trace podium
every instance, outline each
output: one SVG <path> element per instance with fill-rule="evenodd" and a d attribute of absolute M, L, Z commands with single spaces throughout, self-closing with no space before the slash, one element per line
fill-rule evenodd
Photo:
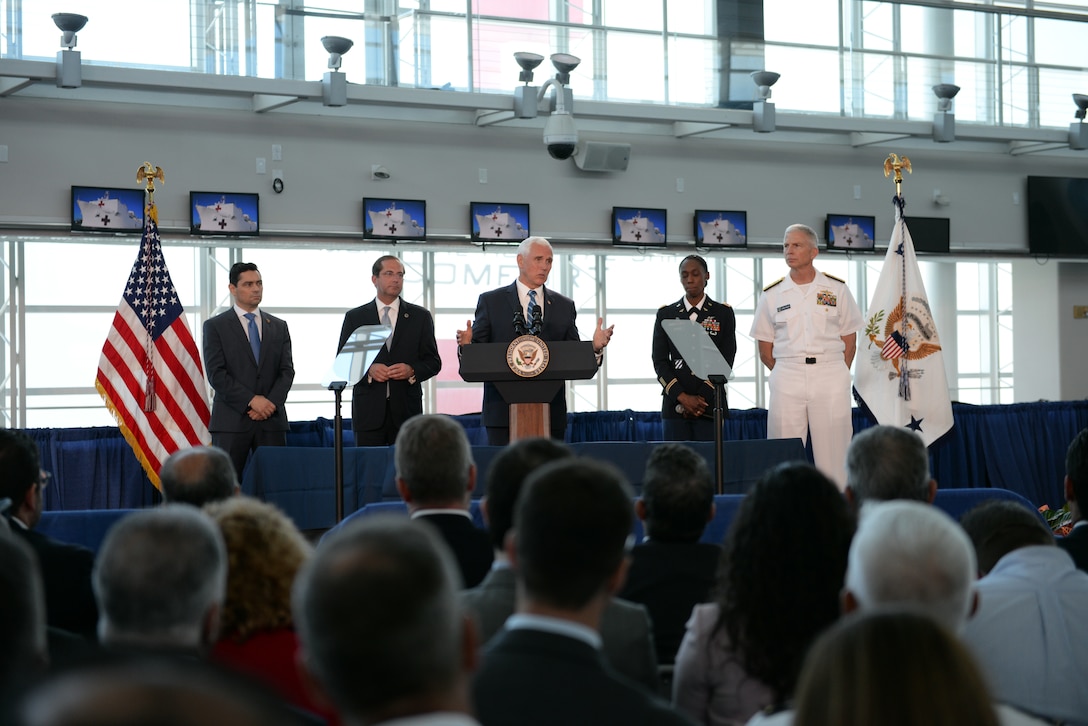
<path fill-rule="evenodd" d="M 563 387 L 566 381 L 592 378 L 599 371 L 591 341 L 542 341 L 532 336 L 523 336 L 512 342 L 500 343 L 472 343 L 461 347 L 459 370 L 462 379 L 469 382 L 488 382 L 493 384 L 510 407 L 510 441 L 533 437 L 549 437 L 550 402 Z M 537 371 L 529 373 L 521 371 L 512 359 L 517 353 L 515 344 L 528 338 L 529 346 L 541 345 L 546 358 L 546 363 Z"/>

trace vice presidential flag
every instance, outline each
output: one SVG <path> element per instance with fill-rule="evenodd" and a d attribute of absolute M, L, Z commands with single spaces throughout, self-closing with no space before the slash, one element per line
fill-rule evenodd
<path fill-rule="evenodd" d="M 155 487 L 161 486 L 158 473 L 165 458 L 178 449 L 209 443 L 208 421 L 210 413 L 200 356 L 163 257 L 158 230 L 156 209 L 153 203 L 147 206 L 141 245 L 102 351 L 96 379 L 96 387 Z"/>
<path fill-rule="evenodd" d="M 928 446 L 953 427 L 953 416 L 940 341 L 919 270 L 913 243 L 903 215 L 903 199 L 896 196 L 896 220 L 890 244 L 869 310 L 864 337 L 859 343 L 854 387 L 860 400 L 870 410 L 880 424 L 907 427 L 917 432 Z"/>

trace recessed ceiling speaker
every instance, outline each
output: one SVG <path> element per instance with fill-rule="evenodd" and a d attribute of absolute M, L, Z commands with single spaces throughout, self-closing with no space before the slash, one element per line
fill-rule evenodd
<path fill-rule="evenodd" d="M 573 158 L 576 165 L 580 170 L 598 172 L 615 172 L 626 171 L 629 163 L 631 148 L 630 144 L 584 141 L 578 145 Z"/>

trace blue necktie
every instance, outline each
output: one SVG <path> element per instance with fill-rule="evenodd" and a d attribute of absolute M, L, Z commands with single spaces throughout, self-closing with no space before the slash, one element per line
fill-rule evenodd
<path fill-rule="evenodd" d="M 538 312 L 538 306 L 536 300 L 536 290 L 531 290 L 528 292 L 529 300 L 527 308 L 528 326 L 532 334 L 538 334 L 539 332 L 535 327 L 535 319 Z"/>
<path fill-rule="evenodd" d="M 254 313 L 247 313 L 243 315 L 248 321 L 248 333 L 250 345 L 255 361 L 259 363 L 261 343 L 258 327 L 256 323 Z"/>

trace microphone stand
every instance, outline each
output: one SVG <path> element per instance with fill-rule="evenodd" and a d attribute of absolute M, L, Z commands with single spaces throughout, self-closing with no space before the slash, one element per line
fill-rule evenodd
<path fill-rule="evenodd" d="M 335 488 L 336 522 L 342 522 L 344 513 L 343 452 L 342 431 L 342 416 L 341 412 L 342 394 L 347 385 L 347 381 L 333 381 L 328 385 L 328 390 L 334 391 L 335 400 L 334 421 L 334 450 L 335 472 Z"/>

